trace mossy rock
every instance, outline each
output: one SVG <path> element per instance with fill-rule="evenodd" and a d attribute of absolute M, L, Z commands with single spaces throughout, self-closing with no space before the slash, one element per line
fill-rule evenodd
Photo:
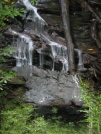
<path fill-rule="evenodd" d="M 20 77 L 17 76 L 12 78 L 8 81 L 9 84 L 16 85 L 25 85 L 25 81 Z"/>

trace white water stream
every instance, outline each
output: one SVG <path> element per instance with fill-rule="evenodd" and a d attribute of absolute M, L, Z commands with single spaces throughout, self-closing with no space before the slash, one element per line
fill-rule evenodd
<path fill-rule="evenodd" d="M 23 0 L 23 4 L 24 4 L 28 12 L 29 10 L 31 12 L 30 17 L 31 20 L 32 18 L 35 32 L 38 36 L 42 36 L 43 34 L 45 25 L 47 25 L 47 24 L 42 17 L 38 14 L 37 9 L 37 8 L 32 5 L 31 4 L 29 1 L 30 0 Z"/>
<path fill-rule="evenodd" d="M 84 66 L 82 58 L 82 51 L 78 49 L 73 49 L 77 52 L 78 56 L 78 70 L 82 69 L 83 67 L 84 69 Z"/>
<path fill-rule="evenodd" d="M 60 59 L 61 63 L 62 61 L 63 66 L 62 70 L 65 70 L 67 72 L 69 70 L 68 65 L 67 49 L 64 45 L 63 47 L 62 45 L 57 43 L 53 41 L 52 42 L 50 38 L 49 40 L 50 37 L 48 36 L 48 32 L 46 36 L 46 33 L 45 35 L 44 28 L 47 24 L 39 14 L 38 15 L 37 8 L 33 6 L 32 6 L 30 2 L 28 1 L 30 0 L 23 0 L 23 3 L 28 11 L 31 11 L 32 15 L 31 14 L 31 19 L 32 19 L 34 24 L 33 24 L 35 28 L 35 33 L 42 38 L 43 38 L 43 40 L 45 39 L 51 47 L 52 57 L 53 61 L 53 65 L 52 69 L 54 72 L 54 68 L 55 62 L 56 57 L 60 57 L 57 59 Z M 39 54 L 40 60 L 40 65 L 43 65 L 42 61 L 43 63 L 42 53 Z"/>
<path fill-rule="evenodd" d="M 72 98 L 76 100 L 77 102 L 81 102 L 82 104 L 82 99 L 80 99 L 80 90 L 81 92 L 80 87 L 79 80 L 77 76 L 78 75 L 74 75 L 73 77 L 72 75 L 72 78 L 75 84 L 75 89 L 72 94 Z"/>
<path fill-rule="evenodd" d="M 46 42 L 51 48 L 51 56 L 53 60 L 52 71 L 56 70 L 55 69 L 55 61 L 58 59 L 62 64 L 63 65 L 62 70 L 67 72 L 69 71 L 68 56 L 67 51 L 67 47 L 53 41 L 52 40 L 48 33 L 46 34 L 44 29 L 47 24 L 42 17 L 38 14 L 37 9 L 36 7 L 32 6 L 29 0 L 23 0 L 23 3 L 26 8 L 26 10 L 31 12 L 30 14 L 30 18 L 32 19 L 34 27 L 35 34 L 36 34 Z M 18 38 L 16 43 L 14 43 L 17 51 L 14 56 L 16 59 L 17 60 L 16 65 L 17 66 L 19 67 L 23 65 L 30 65 L 31 67 L 32 63 L 33 55 L 34 44 L 31 38 L 27 35 L 20 33 L 16 32 L 12 30 L 11 32 L 14 34 L 18 35 Z M 78 62 L 78 68 L 81 67 L 83 67 L 83 63 L 82 59 L 81 52 L 79 49 L 75 49 L 75 50 L 78 54 L 79 61 Z M 40 50 L 39 55 L 39 63 L 41 67 L 43 66 L 44 62 L 44 56 L 42 52 Z"/>
<path fill-rule="evenodd" d="M 33 22 L 35 33 L 36 34 L 46 42 L 51 48 L 51 56 L 53 60 L 53 65 L 52 69 L 54 72 L 55 68 L 55 61 L 58 59 L 62 64 L 63 65 L 62 70 L 66 72 L 70 71 L 69 70 L 68 58 L 67 49 L 66 47 L 62 45 L 51 40 L 48 34 L 46 35 L 44 31 L 44 27 L 47 25 L 46 23 L 37 12 L 37 8 L 31 5 L 32 4 L 28 1 L 30 0 L 23 0 L 23 4 L 24 4 L 27 10 L 31 12 L 31 16 L 30 16 Z M 14 44 L 17 51 L 16 52 L 14 55 L 15 59 L 16 57 L 17 63 L 16 61 L 16 66 L 20 67 L 24 65 L 29 65 L 30 68 L 29 69 L 31 72 L 30 71 L 30 76 L 32 75 L 32 62 L 33 56 L 32 58 L 34 47 L 34 43 L 31 38 L 27 35 L 13 31 L 12 29 L 11 31 L 12 33 L 18 36 L 17 41 L 16 43 L 14 40 Z M 71 97 L 77 101 L 81 101 L 80 99 L 78 100 L 78 96 L 80 93 L 79 81 L 76 75 L 75 75 L 71 77 L 74 85 L 74 89 L 72 93 L 72 95 Z M 83 66 L 83 63 L 81 55 L 81 51 L 80 51 L 77 49 L 74 50 L 78 53 L 79 62 L 78 60 L 78 66 Z M 39 61 L 40 66 L 43 66 L 44 62 L 44 57 L 42 52 L 40 50 L 39 52 L 39 57 L 40 63 Z M 43 97 L 39 98 L 40 96 L 39 94 L 38 101 L 40 98 L 40 103 L 43 103 L 45 100 L 44 94 L 42 94 L 40 95 Z M 25 71 L 24 73 L 26 73 Z"/>
<path fill-rule="evenodd" d="M 33 44 L 33 42 L 30 37 L 26 35 L 21 33 L 21 34 L 17 32 L 10 29 L 10 30 L 13 34 L 18 35 L 17 41 L 13 41 L 13 44 L 16 50 L 16 53 L 14 53 L 14 57 L 16 58 L 16 66 L 21 67 L 23 65 L 28 65 L 32 66 L 32 58 L 33 60 L 32 56 L 34 47 Z"/>

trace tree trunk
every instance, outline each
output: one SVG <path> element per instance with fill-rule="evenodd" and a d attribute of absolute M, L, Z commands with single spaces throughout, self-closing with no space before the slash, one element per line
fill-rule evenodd
<path fill-rule="evenodd" d="M 74 44 L 73 44 L 70 32 L 70 27 L 69 12 L 69 0 L 60 0 L 61 8 L 62 17 L 64 29 L 66 42 L 68 55 L 69 65 L 71 75 L 72 74 L 75 72 L 75 68 L 74 55 Z"/>

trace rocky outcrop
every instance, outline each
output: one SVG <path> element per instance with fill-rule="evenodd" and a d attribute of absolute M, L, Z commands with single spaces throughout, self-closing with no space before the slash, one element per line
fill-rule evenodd
<path fill-rule="evenodd" d="M 80 98 L 81 91 L 79 86 L 78 84 L 78 80 L 76 76 L 69 75 L 68 72 L 61 72 L 63 65 L 60 61 L 61 55 L 60 57 L 56 57 L 54 67 L 56 71 L 51 71 L 53 67 L 53 59 L 52 55 L 51 48 L 48 43 L 48 42 L 45 38 L 42 38 L 35 33 L 35 26 L 37 27 L 37 23 L 36 25 L 34 25 L 30 10 L 25 15 L 23 19 L 23 20 L 16 18 L 18 21 L 18 23 L 11 25 L 11 29 L 15 30 L 21 34 L 24 35 L 28 35 L 31 39 L 33 42 L 34 49 L 33 50 L 33 66 L 28 66 L 16 67 L 12 69 L 17 72 L 18 76 L 19 76 L 23 77 L 26 82 L 24 83 L 18 83 L 21 82 L 15 79 L 13 85 L 17 83 L 19 85 L 25 84 L 26 88 L 26 92 L 24 96 L 24 101 L 28 103 L 32 103 L 34 106 L 38 106 L 39 109 L 42 108 L 44 113 L 48 111 L 48 108 L 57 107 L 61 107 L 60 109 L 64 110 L 65 109 L 67 115 L 68 111 L 72 114 L 72 109 L 73 107 L 76 114 L 80 113 L 75 109 L 82 106 L 83 102 Z M 101 27 L 97 22 L 96 26 L 98 31 L 97 30 L 98 33 L 95 32 L 95 26 L 93 20 L 94 19 L 95 21 L 95 18 L 89 10 L 84 10 L 84 9 L 81 4 L 74 0 L 75 1 L 70 1 L 70 27 L 73 40 L 74 44 L 74 48 L 78 49 L 81 51 L 83 59 L 84 66 L 86 69 L 79 70 L 82 75 L 83 76 L 88 78 L 88 77 L 92 74 L 88 72 L 92 70 L 88 69 L 92 67 L 96 70 L 96 72 L 100 74 L 100 58 L 96 56 L 99 52 L 99 49 L 95 39 L 101 39 L 100 27 Z M 62 46 L 66 46 L 66 42 L 65 38 L 63 25 L 61 15 L 60 5 L 59 0 L 39 0 L 37 5 L 35 6 L 38 8 L 38 12 L 40 15 L 45 21 L 47 25 L 45 27 L 44 31 L 44 35 L 49 38 L 53 41 L 62 45 Z M 7 40 L 8 38 L 10 43 L 10 41 L 14 43 L 16 43 L 18 35 L 13 34 L 9 31 L 4 32 Z M 79 58 L 75 50 L 75 59 L 76 67 L 77 67 L 79 60 Z M 93 38 L 93 36 L 97 36 L 98 34 L 98 38 Z M 43 63 L 41 65 L 40 60 L 41 59 Z M 41 52 L 43 55 L 43 57 L 41 57 Z M 89 4 L 91 4 L 90 0 L 89 0 Z M 91 6 L 94 7 L 93 3 Z"/>
<path fill-rule="evenodd" d="M 68 106 L 73 105 L 78 106 L 82 106 L 83 101 L 79 98 L 81 92 L 78 81 L 76 76 L 69 75 L 63 72 L 58 73 L 60 72 L 46 70 L 40 69 L 34 66 L 31 71 L 33 72 L 27 72 L 30 71 L 27 67 L 18 67 L 20 68 L 15 67 L 13 70 L 17 72 L 19 76 L 23 76 L 26 80 L 26 87 L 28 90 L 25 95 L 24 98 L 25 101 L 34 105 L 39 106 L 53 106 L 51 107 L 58 106 Z M 33 76 L 30 76 L 31 75 Z"/>

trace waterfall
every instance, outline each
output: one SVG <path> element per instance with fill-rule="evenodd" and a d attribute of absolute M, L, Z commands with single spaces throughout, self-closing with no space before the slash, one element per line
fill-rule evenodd
<path fill-rule="evenodd" d="M 23 65 L 28 65 L 32 66 L 32 56 L 34 47 L 33 46 L 33 42 L 29 36 L 22 34 L 21 34 L 10 29 L 10 30 L 13 34 L 18 35 L 18 37 L 16 43 L 14 40 L 13 44 L 14 42 L 13 46 L 14 44 L 16 51 L 16 53 L 14 53 L 14 57 L 16 58 L 16 66 L 21 67 Z"/>
<path fill-rule="evenodd" d="M 63 105 L 63 107 L 66 105 L 72 104 L 77 104 L 77 106 L 81 106 L 81 101 L 78 97 L 78 96 L 80 92 L 79 82 L 77 76 L 67 75 L 67 73 L 63 73 L 69 71 L 68 57 L 67 50 L 68 48 L 65 46 L 56 42 L 54 42 L 45 30 L 45 27 L 47 24 L 41 17 L 38 13 L 36 7 L 32 6 L 29 0 L 22 0 L 24 5 L 30 14 L 27 17 L 27 19 L 32 19 L 31 23 L 28 23 L 25 25 L 30 24 L 34 25 L 28 30 L 29 34 L 30 35 L 34 38 L 36 42 L 34 43 L 31 38 L 23 33 L 19 33 L 12 30 L 11 29 L 12 34 L 17 36 L 17 40 L 13 40 L 14 46 L 15 44 L 16 53 L 14 53 L 14 57 L 17 59 L 16 66 L 17 66 L 15 70 L 19 75 L 23 76 L 26 80 L 26 86 L 30 89 L 32 89 L 27 92 L 26 97 L 28 94 L 28 98 L 26 98 L 27 102 L 30 102 L 36 105 L 41 106 Z M 37 56 L 39 59 L 39 63 L 40 67 L 43 67 L 48 56 L 50 56 L 51 57 L 53 62 L 52 67 L 52 71 L 40 69 L 36 68 L 35 66 L 33 67 L 32 57 L 34 48 L 34 44 L 36 44 L 35 48 L 39 55 L 36 54 L 35 60 L 37 60 Z M 55 63 L 59 60 L 62 64 L 62 73 L 55 72 L 51 72 L 55 70 Z M 77 52 L 79 58 L 78 62 L 78 66 L 83 66 L 83 63 L 81 55 L 81 51 L 77 49 L 74 50 Z M 32 76 L 33 73 L 34 77 L 25 77 L 28 76 Z M 47 58 L 43 56 L 48 55 Z M 33 32 L 35 33 L 30 33 L 31 32 Z M 40 48 L 38 47 L 43 46 Z M 51 60 L 50 57 L 49 60 Z"/>
<path fill-rule="evenodd" d="M 30 0 L 23 0 L 23 3 L 28 11 L 32 12 L 31 13 L 29 17 L 29 18 L 26 19 L 31 19 L 33 22 L 35 33 L 39 36 L 41 36 L 43 34 L 44 30 L 44 28 L 47 24 L 39 14 L 38 15 L 37 8 L 33 6 L 32 6 L 30 2 L 28 1 Z"/>
<path fill-rule="evenodd" d="M 33 24 L 35 28 L 35 33 L 40 37 L 47 42 L 49 43 L 47 44 L 51 46 L 51 52 L 53 61 L 53 65 L 52 69 L 54 72 L 54 68 L 55 62 L 56 57 L 60 57 L 59 61 L 60 60 L 62 62 L 63 66 L 62 70 L 65 70 L 67 72 L 69 70 L 68 65 L 67 49 L 64 45 L 63 47 L 62 45 L 57 43 L 53 41 L 50 41 L 53 39 L 50 39 L 50 36 L 44 32 L 44 28 L 47 24 L 39 14 L 38 15 L 37 8 L 33 6 L 32 6 L 30 2 L 28 1 L 30 0 L 23 0 L 23 3 L 27 10 L 31 12 L 32 14 L 29 16 L 31 20 L 32 20 L 34 24 Z M 40 57 L 39 61 L 40 59 L 40 65 L 42 65 L 42 63 L 43 57 L 42 59 L 42 54 L 39 53 L 39 59 Z"/>
<path fill-rule="evenodd" d="M 52 54 L 53 60 L 53 66 L 52 70 L 54 71 L 54 66 L 55 58 L 58 57 L 59 59 L 59 61 L 61 61 L 63 65 L 63 66 L 62 70 L 67 72 L 68 70 L 69 72 L 68 63 L 68 59 L 66 59 L 67 57 L 67 48 L 66 47 L 59 44 L 51 41 L 49 44 L 51 47 Z"/>
<path fill-rule="evenodd" d="M 81 50 L 77 49 L 73 49 L 77 52 L 78 56 L 78 70 L 82 69 L 83 67 L 84 69 L 84 66 L 82 58 L 82 54 Z"/>

